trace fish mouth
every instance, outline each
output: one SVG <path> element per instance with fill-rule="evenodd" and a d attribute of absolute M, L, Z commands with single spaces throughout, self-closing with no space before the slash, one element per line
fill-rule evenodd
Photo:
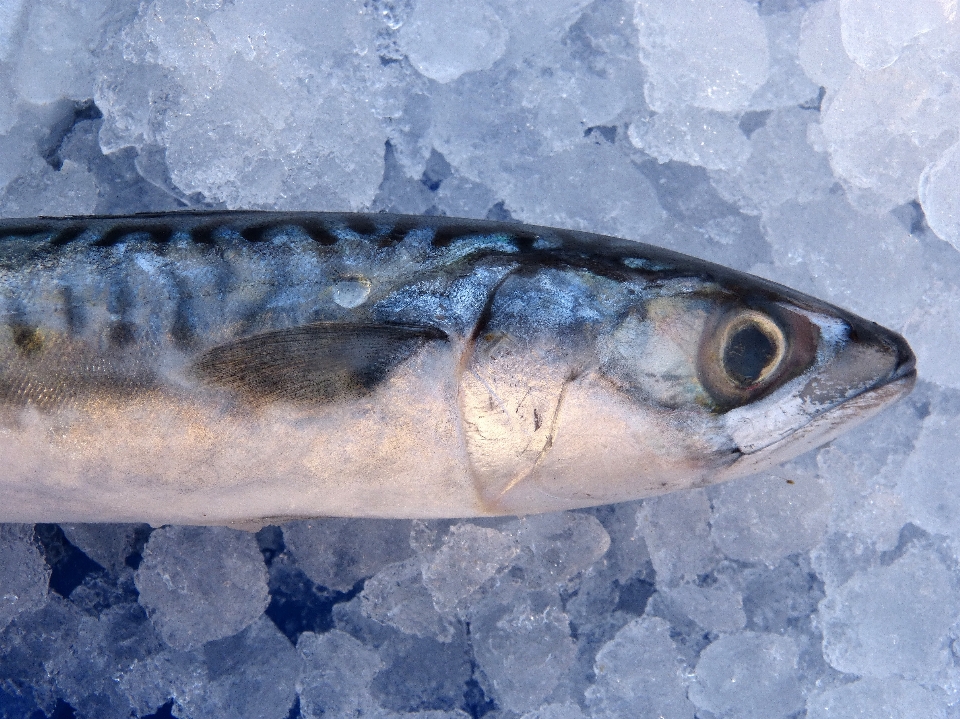
<path fill-rule="evenodd" d="M 884 333 L 883 340 L 890 345 L 896 354 L 896 362 L 894 367 L 888 378 L 881 385 L 898 381 L 912 374 L 914 383 L 916 378 L 916 357 L 906 340 L 898 334 L 889 331 Z"/>

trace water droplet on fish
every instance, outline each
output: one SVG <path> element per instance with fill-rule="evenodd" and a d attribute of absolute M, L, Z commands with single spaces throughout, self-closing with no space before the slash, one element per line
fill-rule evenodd
<path fill-rule="evenodd" d="M 359 306 L 366 300 L 370 293 L 370 282 L 364 278 L 353 278 L 346 280 L 342 280 L 336 283 L 333 288 L 333 298 L 335 303 L 344 308 L 351 309 Z"/>

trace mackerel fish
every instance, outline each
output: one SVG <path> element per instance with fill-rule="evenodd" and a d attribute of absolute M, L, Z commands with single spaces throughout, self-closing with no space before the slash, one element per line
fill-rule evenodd
<path fill-rule="evenodd" d="M 656 247 L 592 234 L 506 223 L 380 214 L 179 212 L 175 213 L 0 221 L 0 522 L 130 522 L 250 525 L 316 516 L 451 517 L 536 513 L 616 502 L 705 485 L 763 470 L 827 441 L 910 391 L 915 381 L 914 356 L 901 336 L 850 313 L 771 282 Z"/>

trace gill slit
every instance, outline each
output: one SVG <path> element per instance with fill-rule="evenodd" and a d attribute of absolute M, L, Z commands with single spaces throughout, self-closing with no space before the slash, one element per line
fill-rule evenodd
<path fill-rule="evenodd" d="M 479 479 L 474 469 L 467 438 L 467 432 L 462 393 L 462 381 L 464 373 L 469 371 L 480 379 L 468 366 L 474 355 L 477 340 L 492 314 L 492 308 L 496 295 L 506 280 L 520 268 L 520 262 L 506 268 L 503 276 L 499 278 L 490 290 L 472 330 L 465 340 L 463 350 L 459 357 L 455 373 L 457 391 L 456 406 L 457 427 L 465 461 L 465 467 L 473 487 L 475 499 L 481 514 L 492 514 L 480 490 Z"/>

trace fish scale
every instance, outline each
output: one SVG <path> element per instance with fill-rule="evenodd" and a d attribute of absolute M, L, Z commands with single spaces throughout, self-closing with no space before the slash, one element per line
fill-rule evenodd
<path fill-rule="evenodd" d="M 915 379 L 912 353 L 901 337 L 860 317 L 773 283 L 654 246 L 585 233 L 499 222 L 375 214 L 246 212 L 179 212 L 128 216 L 0 220 L 0 521 L 137 521 L 243 525 L 310 516 L 443 517 L 530 513 L 602 504 L 698 486 L 762 470 L 833 437 L 908 392 Z"/>

